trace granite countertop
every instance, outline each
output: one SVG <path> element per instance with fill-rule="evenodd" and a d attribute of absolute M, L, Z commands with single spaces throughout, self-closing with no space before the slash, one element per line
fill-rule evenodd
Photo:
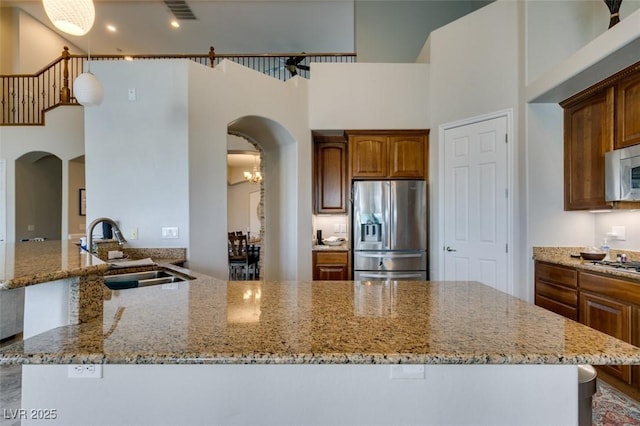
<path fill-rule="evenodd" d="M 53 240 L 38 242 L 21 242 L 14 244 L 0 243 L 0 290 L 13 289 L 73 277 L 84 277 L 94 274 L 102 275 L 109 270 L 109 262 L 80 249 L 79 244 L 68 240 Z M 157 264 L 179 264 L 186 261 L 186 248 L 123 248 L 124 253 L 131 259 L 153 258 Z M 114 242 L 113 247 L 109 247 L 110 240 L 105 240 L 104 259 L 108 249 L 117 249 L 118 245 Z"/>
<path fill-rule="evenodd" d="M 640 274 L 636 272 L 628 272 L 623 269 L 605 268 L 601 266 L 595 265 L 590 261 L 583 260 L 579 257 L 579 253 L 585 249 L 582 247 L 533 247 L 533 260 L 539 261 L 576 268 L 581 270 L 599 273 L 633 280 L 640 281 Z M 610 250 L 610 256 L 614 259 L 618 253 L 626 253 L 629 261 L 640 262 L 640 252 L 619 250 Z"/>
<path fill-rule="evenodd" d="M 62 279 L 93 274 L 100 274 L 108 269 L 108 264 L 85 251 L 81 251 L 78 245 L 71 241 L 66 240 L 56 241 L 5 243 L 0 243 L 0 290 L 22 287 Z"/>
<path fill-rule="evenodd" d="M 298 282 L 222 281 L 175 267 L 197 278 L 192 281 L 110 292 L 103 302 L 103 317 L 80 324 L 60 327 L 0 349 L 0 364 L 24 363 L 31 364 L 108 363 L 121 364 L 253 364 L 257 363 L 300 364 L 384 364 L 407 363 L 436 364 L 640 364 L 640 349 L 580 324 L 476 282 Z"/>
<path fill-rule="evenodd" d="M 315 251 L 349 251 L 349 247 L 347 242 L 344 243 L 340 245 L 334 246 L 332 246 L 323 244 L 323 245 L 314 244 L 312 250 Z"/>

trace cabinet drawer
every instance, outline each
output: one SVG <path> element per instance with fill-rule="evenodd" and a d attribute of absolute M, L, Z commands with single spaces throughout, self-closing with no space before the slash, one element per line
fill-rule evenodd
<path fill-rule="evenodd" d="M 636 305 L 640 305 L 640 283 L 628 280 L 617 278 L 610 276 L 605 276 L 581 271 L 578 276 L 579 287 L 581 291 L 588 291 L 593 292 L 630 303 Z"/>
<path fill-rule="evenodd" d="M 573 268 L 539 262 L 536 262 L 535 269 L 535 277 L 536 281 L 541 280 L 555 284 L 573 288 L 577 288 L 577 271 Z"/>
<path fill-rule="evenodd" d="M 566 287 L 551 284 L 541 281 L 536 281 L 536 295 L 546 297 L 544 298 L 552 299 L 565 305 L 567 305 L 575 309 L 577 306 L 578 301 L 577 290 L 573 290 Z"/>
<path fill-rule="evenodd" d="M 566 305 L 557 301 L 538 294 L 536 294 L 535 299 L 535 303 L 536 305 L 563 316 L 569 319 L 576 321 L 578 320 L 578 315 L 577 308 Z"/>
<path fill-rule="evenodd" d="M 317 251 L 319 252 L 315 252 L 315 264 L 347 264 L 348 260 L 348 252 L 344 251 L 331 251 L 323 252 Z"/>

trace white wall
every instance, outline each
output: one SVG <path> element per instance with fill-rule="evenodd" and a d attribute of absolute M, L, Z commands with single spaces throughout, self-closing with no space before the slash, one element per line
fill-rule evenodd
<path fill-rule="evenodd" d="M 45 153 L 34 153 L 25 155 L 15 162 L 16 220 L 16 241 L 38 237 L 50 240 L 58 240 L 62 238 L 61 230 L 62 222 L 62 163 L 59 158 Z"/>
<path fill-rule="evenodd" d="M 271 364 L 233 365 L 212 364 L 206 365 L 135 365 L 103 364 L 101 378 L 68 378 L 69 365 L 23 365 L 22 370 L 22 406 L 56 410 L 56 419 L 46 420 L 49 425 L 113 425 L 128 424 L 161 426 L 178 424 L 199 425 L 354 425 L 488 425 L 501 426 L 576 425 L 578 420 L 577 365 L 392 365 L 344 364 L 282 365 Z M 44 424 L 36 417 L 23 420 L 22 425 Z"/>
<path fill-rule="evenodd" d="M 381 1 L 355 0 L 355 41 L 357 49 L 357 58 L 358 62 L 410 63 L 414 61 L 430 32 L 439 27 L 489 3 L 484 0 L 458 0 L 454 2 L 443 0 L 415 1 L 409 0 Z"/>
<path fill-rule="evenodd" d="M 14 66 L 18 52 L 18 44 L 17 35 L 13 28 L 17 28 L 18 16 L 17 9 L 0 6 L 0 74 L 9 74 L 13 73 L 15 69 Z"/>
<path fill-rule="evenodd" d="M 526 31 L 527 65 L 525 70 L 527 83 L 533 81 L 554 65 L 558 64 L 598 35 L 609 25 L 608 9 L 602 0 L 584 0 L 580 1 L 526 1 L 527 26 Z M 593 14 L 599 10 L 603 12 L 598 17 Z"/>
<path fill-rule="evenodd" d="M 315 63 L 311 65 L 313 76 L 309 83 L 309 112 L 310 128 L 314 130 L 337 129 L 404 129 L 427 128 L 430 122 L 430 113 L 429 64 L 335 64 Z"/>
<path fill-rule="evenodd" d="M 92 71 L 102 83 L 105 95 L 101 105 L 85 108 L 85 149 L 87 208 L 87 224 L 99 217 L 108 217 L 117 221 L 130 247 L 189 247 L 188 128 L 187 68 L 185 61 L 103 61 L 92 64 Z M 162 227 L 179 227 L 179 239 L 162 239 Z M 135 89 L 136 101 L 128 100 L 128 89 Z M 131 239 L 131 231 L 136 227 L 138 231 L 138 240 Z"/>
<path fill-rule="evenodd" d="M 7 224 L 7 242 L 15 242 L 16 221 L 15 216 L 15 160 L 26 153 L 36 151 L 49 152 L 62 160 L 62 199 L 66 200 L 78 194 L 69 194 L 68 187 L 69 171 L 68 162 L 84 153 L 84 112 L 82 107 L 61 106 L 46 113 L 46 121 L 44 126 L 0 126 L 0 158 L 6 159 L 7 184 L 6 188 Z M 62 235 L 68 235 L 68 201 L 62 201 Z"/>
<path fill-rule="evenodd" d="M 237 184 L 227 186 L 227 192 L 228 196 L 227 215 L 228 220 L 227 227 L 228 231 L 241 231 L 245 234 L 250 226 L 250 217 L 249 202 L 250 194 L 257 191 L 260 192 L 260 185 L 253 184 L 248 182 L 242 182 Z"/>
<path fill-rule="evenodd" d="M 84 52 L 43 25 L 28 14 L 20 10 L 18 11 L 19 21 L 19 33 L 18 37 L 19 43 L 17 62 L 14 66 L 13 72 L 18 73 L 26 73 L 31 74 L 38 71 L 61 55 L 64 46 L 68 46 L 71 53 L 79 54 Z"/>
<path fill-rule="evenodd" d="M 519 111 L 519 59 L 520 6 L 519 2 L 501 1 L 485 6 L 477 11 L 431 33 L 430 42 L 430 112 L 430 146 L 431 242 L 431 279 L 442 278 L 440 263 L 442 259 L 440 247 L 441 225 L 438 208 L 442 203 L 439 164 L 442 160 L 443 147 L 438 134 L 438 128 L 444 124 L 508 109 L 514 110 L 514 134 L 517 135 Z M 510 158 L 514 173 L 510 178 L 516 188 L 520 177 L 515 164 L 522 142 L 517 137 L 509 144 Z M 513 203 L 516 207 L 514 214 L 514 235 L 519 232 L 518 191 L 513 190 Z M 514 284 L 515 294 L 520 295 L 523 284 L 519 278 Z M 523 254 L 515 252 L 515 259 Z"/>

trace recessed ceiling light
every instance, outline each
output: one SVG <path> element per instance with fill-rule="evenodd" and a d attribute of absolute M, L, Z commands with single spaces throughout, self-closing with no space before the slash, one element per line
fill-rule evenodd
<path fill-rule="evenodd" d="M 117 28 L 113 25 L 109 24 L 105 27 L 111 32 L 116 32 L 117 30 Z"/>
<path fill-rule="evenodd" d="M 172 20 L 171 22 L 171 26 L 175 28 L 179 28 L 180 27 L 180 23 L 176 20 Z"/>

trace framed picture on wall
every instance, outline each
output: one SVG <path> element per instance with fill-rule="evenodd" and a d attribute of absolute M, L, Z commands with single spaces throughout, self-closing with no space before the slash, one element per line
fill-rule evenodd
<path fill-rule="evenodd" d="M 82 216 L 86 216 L 86 191 L 84 188 L 80 188 L 82 189 L 79 189 L 79 215 Z"/>

